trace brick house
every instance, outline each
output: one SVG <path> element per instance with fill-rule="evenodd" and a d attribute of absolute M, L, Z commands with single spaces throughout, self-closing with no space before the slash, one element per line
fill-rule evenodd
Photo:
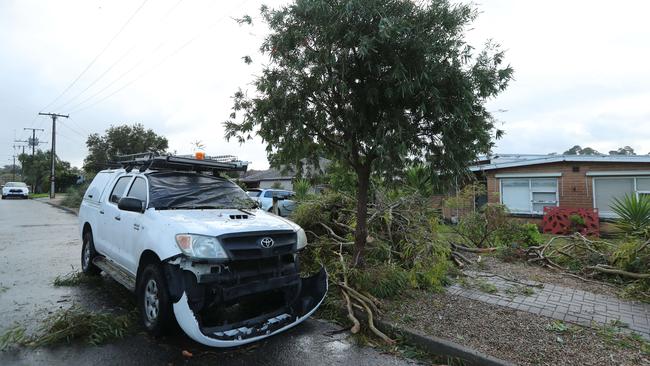
<path fill-rule="evenodd" d="M 479 180 L 486 182 L 488 195 L 487 199 L 488 203 L 502 203 L 514 214 L 519 216 L 540 217 L 545 206 L 557 206 L 571 208 L 597 208 L 601 218 L 612 218 L 616 216 L 610 207 L 614 198 L 622 198 L 627 194 L 650 195 L 650 155 L 632 156 L 604 155 L 509 155 L 495 156 L 482 160 L 476 165 L 469 167 Z"/>

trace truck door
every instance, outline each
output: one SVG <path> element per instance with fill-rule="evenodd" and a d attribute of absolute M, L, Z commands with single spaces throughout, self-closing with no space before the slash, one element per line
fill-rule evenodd
<path fill-rule="evenodd" d="M 143 224 L 144 217 L 144 213 L 137 212 L 121 211 L 121 217 L 123 232 L 123 239 L 120 248 L 119 256 L 121 265 L 134 274 L 137 273 L 137 269 L 139 258 L 143 245 L 142 232 L 145 228 Z M 127 192 L 126 197 L 136 198 L 143 201 L 146 209 L 148 200 L 148 190 L 147 181 L 142 177 L 136 177 Z"/>
<path fill-rule="evenodd" d="M 108 196 L 103 199 L 101 205 L 99 213 L 99 219 L 100 225 L 98 229 L 98 241 L 97 250 L 115 262 L 118 257 L 124 230 L 121 223 L 121 212 L 116 205 L 123 196 L 127 188 L 133 177 L 129 175 L 118 178 Z"/>

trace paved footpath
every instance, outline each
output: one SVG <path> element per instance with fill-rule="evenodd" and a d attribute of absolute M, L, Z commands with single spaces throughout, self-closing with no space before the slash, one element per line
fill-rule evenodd
<path fill-rule="evenodd" d="M 519 281 L 527 284 L 541 287 L 530 287 L 535 293 L 530 295 L 526 295 L 516 292 L 517 288 L 522 286 L 489 273 L 466 271 L 469 276 L 483 280 L 496 286 L 498 291 L 494 293 L 488 293 L 472 288 L 463 287 L 457 284 L 448 288 L 449 293 L 496 305 L 507 307 L 586 326 L 591 326 L 593 322 L 605 325 L 617 321 L 623 323 L 631 330 L 650 340 L 650 304 L 621 300 L 615 297 L 607 296 L 570 288 L 530 281 Z"/>

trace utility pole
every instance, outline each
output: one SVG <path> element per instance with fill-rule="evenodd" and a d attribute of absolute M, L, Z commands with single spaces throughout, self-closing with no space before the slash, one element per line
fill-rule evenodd
<path fill-rule="evenodd" d="M 45 113 L 39 112 L 39 115 L 46 115 L 52 117 L 52 136 L 51 159 L 51 164 L 50 187 L 50 199 L 53 199 L 55 196 L 55 156 L 56 152 L 55 147 L 56 149 L 56 121 L 58 117 L 69 118 L 69 115 L 64 115 L 53 113 Z"/>
<path fill-rule="evenodd" d="M 29 141 L 25 140 L 14 140 L 14 142 L 21 143 L 29 143 Z M 25 149 L 26 145 L 20 145 L 17 147 L 22 147 L 22 153 L 24 156 L 25 152 Z M 14 148 L 16 147 L 14 144 Z"/>
<path fill-rule="evenodd" d="M 11 180 L 16 181 L 16 168 L 15 159 L 16 157 L 15 152 L 13 156 L 12 154 L 13 160 L 12 170 L 13 172 L 13 179 Z"/>
<path fill-rule="evenodd" d="M 32 148 L 32 156 L 34 156 L 35 152 L 35 147 L 40 144 L 39 140 L 36 137 L 36 131 L 44 131 L 44 129 L 28 128 L 24 128 L 24 130 L 31 130 L 32 132 L 32 138 L 29 140 L 28 141 L 29 144 Z"/>

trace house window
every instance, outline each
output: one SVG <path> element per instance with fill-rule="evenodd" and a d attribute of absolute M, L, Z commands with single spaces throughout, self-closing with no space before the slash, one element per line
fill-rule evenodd
<path fill-rule="evenodd" d="M 625 195 L 650 195 L 650 177 L 605 177 L 601 178 L 594 178 L 594 207 L 598 208 L 600 216 L 607 217 L 616 217 L 616 214 L 612 211 L 611 207 L 614 203 L 614 199 L 624 200 Z"/>
<path fill-rule="evenodd" d="M 558 192 L 557 188 L 558 184 L 556 178 L 511 178 L 507 179 L 501 179 L 501 203 L 505 205 L 513 213 L 542 214 L 544 207 L 551 206 L 558 206 Z"/>

